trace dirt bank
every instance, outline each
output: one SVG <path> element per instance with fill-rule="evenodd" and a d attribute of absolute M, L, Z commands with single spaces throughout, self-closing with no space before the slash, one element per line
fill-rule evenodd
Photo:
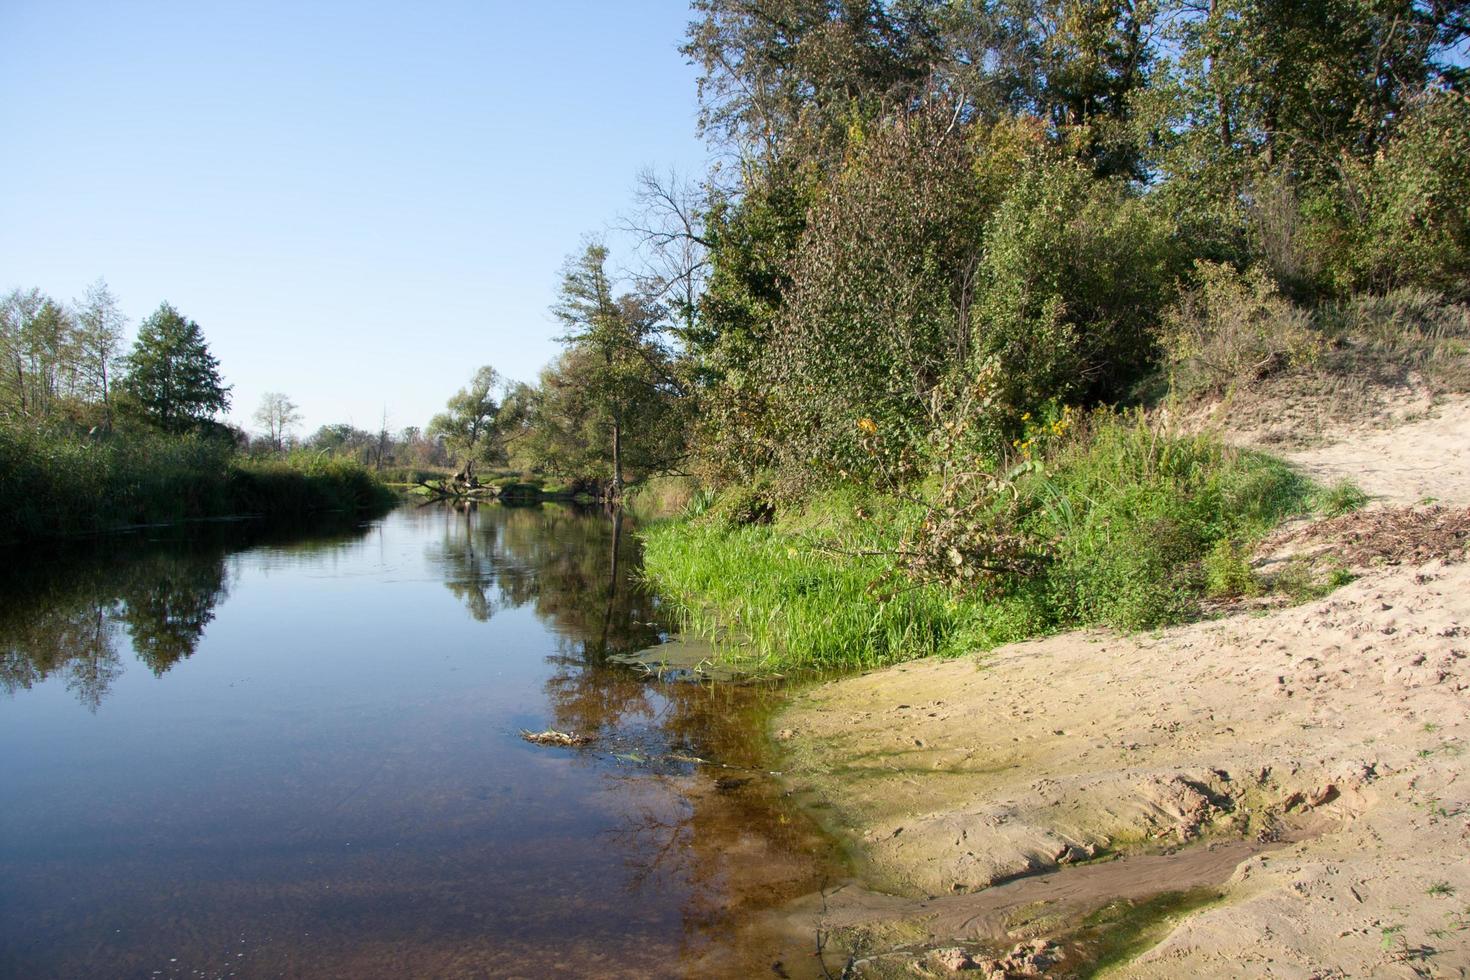
<path fill-rule="evenodd" d="M 883 952 L 898 949 L 905 968 L 941 973 L 965 962 L 958 954 L 920 960 L 901 951 L 952 940 L 1002 949 L 1017 941 L 1066 935 L 1107 900 L 1210 886 L 1204 907 L 1176 916 L 1118 970 L 1126 976 L 1464 976 L 1470 973 L 1470 780 L 1464 779 L 1470 720 L 1470 568 L 1463 560 L 1470 481 L 1470 404 L 1462 398 L 1397 421 L 1391 429 L 1347 433 L 1289 453 L 1315 479 L 1354 478 L 1386 509 L 1317 530 L 1294 528 L 1272 544 L 1277 553 L 1330 551 L 1360 577 L 1325 598 L 1290 608 L 1239 608 L 1212 620 L 1149 635 L 1078 632 L 1005 647 L 979 660 L 918 662 L 818 687 L 797 698 L 775 724 L 788 753 L 789 782 L 853 846 L 868 880 L 901 899 L 875 896 L 851 885 L 809 902 L 789 928 L 824 930 L 865 951 L 868 972 L 884 972 Z M 1068 972 L 1067 963 L 1018 949 L 999 975 Z M 1166 855 L 1098 864 L 1115 854 Z M 1443 503 L 1431 513 L 1419 505 L 1428 497 Z"/>

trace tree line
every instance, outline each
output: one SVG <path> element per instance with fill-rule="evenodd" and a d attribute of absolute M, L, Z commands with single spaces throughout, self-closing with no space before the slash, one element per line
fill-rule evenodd
<path fill-rule="evenodd" d="M 230 405 L 230 388 L 222 382 L 218 361 L 209 351 L 199 326 L 166 302 L 140 323 L 132 348 L 124 353 L 124 333 L 127 323 L 104 279 L 91 284 L 83 299 L 66 305 L 34 289 L 14 289 L 0 300 L 0 352 L 5 372 L 0 384 L 0 417 L 10 423 L 40 426 L 56 423 L 111 429 L 117 416 L 175 434 L 209 428 Z"/>

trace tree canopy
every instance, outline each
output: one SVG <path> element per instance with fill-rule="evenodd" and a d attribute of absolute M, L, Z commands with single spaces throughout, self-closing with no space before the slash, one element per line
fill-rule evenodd
<path fill-rule="evenodd" d="M 128 396 L 130 409 L 140 417 L 164 431 L 181 432 L 199 428 L 230 407 L 230 388 L 222 383 L 217 359 L 210 353 L 198 324 L 182 315 L 166 302 L 140 324 L 138 336 L 127 360 L 127 373 L 119 385 Z"/>

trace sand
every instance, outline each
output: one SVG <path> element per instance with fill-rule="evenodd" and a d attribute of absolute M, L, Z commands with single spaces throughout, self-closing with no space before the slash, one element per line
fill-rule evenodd
<path fill-rule="evenodd" d="M 1154 943 L 1114 971 L 1137 977 L 1470 976 L 1470 780 L 1464 778 L 1470 734 L 1470 570 L 1455 545 L 1470 503 L 1470 400 L 1458 397 L 1379 429 L 1327 428 L 1317 445 L 1285 454 L 1305 472 L 1324 483 L 1350 477 L 1372 496 L 1385 519 L 1340 522 L 1325 532 L 1294 528 L 1273 544 L 1277 551 L 1338 551 L 1359 578 L 1318 601 L 1282 608 L 1240 607 L 1212 620 L 1139 636 L 1088 630 L 1012 645 L 973 659 L 921 661 L 813 688 L 798 697 L 773 723 L 787 754 L 788 784 L 854 849 L 866 887 L 846 882 L 789 910 L 788 936 L 835 935 L 860 951 L 856 973 L 945 972 L 973 961 L 923 950 L 955 941 L 974 957 L 1024 941 L 1054 940 L 1063 957 L 1082 917 L 1111 899 L 1210 886 L 1219 900 L 1163 924 Z M 994 976 L 1067 973 L 1069 960 L 1027 960 L 1020 949 L 1010 961 L 983 963 Z M 1374 527 L 1393 528 L 1408 546 L 1370 547 Z M 840 968 L 851 955 L 838 949 L 826 960 Z"/>

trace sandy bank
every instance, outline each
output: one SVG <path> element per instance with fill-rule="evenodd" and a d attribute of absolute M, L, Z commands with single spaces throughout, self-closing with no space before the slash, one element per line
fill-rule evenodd
<path fill-rule="evenodd" d="M 1470 567 L 1458 559 L 1470 478 L 1470 406 L 1459 400 L 1386 431 L 1362 433 L 1291 454 L 1315 478 L 1356 477 L 1382 506 L 1432 499 L 1461 504 L 1432 513 L 1408 512 L 1383 527 L 1429 529 L 1426 539 L 1361 548 L 1373 522 L 1324 535 L 1296 534 L 1282 547 L 1341 549 L 1360 578 L 1323 599 L 1291 608 L 1250 609 L 1148 636 L 1083 631 L 1005 647 L 978 661 L 918 662 L 819 687 L 796 699 L 777 721 L 793 788 L 847 838 L 873 881 L 909 904 L 882 912 L 883 898 L 834 893 L 805 908 L 811 929 L 866 929 L 870 949 L 959 939 L 999 946 L 1054 934 L 1111 894 L 1133 897 L 1209 883 L 1220 889 L 1220 900 L 1179 919 L 1155 945 L 1120 969 L 1127 976 L 1464 976 L 1470 973 L 1470 781 L 1464 778 L 1470 729 Z M 1138 860 L 1097 864 L 1108 855 L 1169 852 L 1151 868 Z M 1067 970 L 1016 961 L 1015 970 Z M 883 933 L 884 915 L 907 926 Z"/>

